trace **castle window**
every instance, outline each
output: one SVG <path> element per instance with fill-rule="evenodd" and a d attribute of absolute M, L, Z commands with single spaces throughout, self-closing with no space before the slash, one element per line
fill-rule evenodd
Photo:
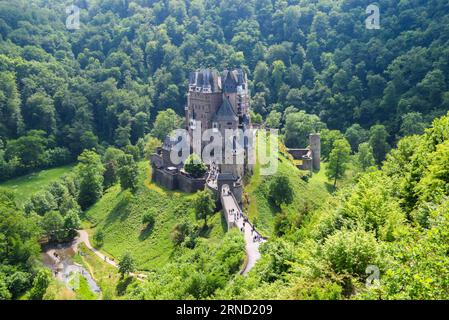
<path fill-rule="evenodd" d="M 217 122 L 213 122 L 212 124 L 213 132 L 218 132 L 218 123 Z"/>

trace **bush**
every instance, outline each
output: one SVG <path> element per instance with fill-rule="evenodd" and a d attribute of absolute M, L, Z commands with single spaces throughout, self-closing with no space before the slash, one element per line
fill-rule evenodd
<path fill-rule="evenodd" d="M 148 228 L 152 228 L 154 226 L 155 220 L 154 214 L 151 212 L 145 212 L 142 218 L 142 223 L 147 225 Z"/>
<path fill-rule="evenodd" d="M 283 204 L 288 204 L 292 203 L 293 199 L 293 189 L 288 178 L 282 175 L 279 175 L 274 177 L 271 181 L 269 185 L 269 198 L 275 205 L 279 207 Z"/>
<path fill-rule="evenodd" d="M 187 159 L 184 165 L 184 170 L 193 177 L 196 178 L 202 178 L 207 171 L 207 167 L 206 166 L 196 154 L 191 154 Z"/>
<path fill-rule="evenodd" d="M 292 226 L 291 225 L 286 214 L 285 213 L 281 213 L 276 216 L 275 221 L 274 229 L 276 236 L 280 237 L 286 234 L 290 228 Z"/>
<path fill-rule="evenodd" d="M 46 269 L 40 269 L 37 273 L 33 281 L 33 286 L 30 292 L 30 298 L 33 300 L 41 300 L 43 297 L 50 283 L 52 275 L 51 274 L 50 270 Z"/>
<path fill-rule="evenodd" d="M 312 174 L 313 173 L 310 172 L 302 174 L 300 178 L 305 182 L 308 183 L 312 176 Z"/>
<path fill-rule="evenodd" d="M 9 282 L 8 286 L 13 296 L 13 297 L 17 297 L 21 294 L 26 291 L 30 284 L 30 274 L 26 272 L 19 271 L 15 271 L 10 277 L 8 282 Z"/>
<path fill-rule="evenodd" d="M 368 265 L 377 265 L 379 260 L 378 248 L 378 244 L 373 233 L 365 231 L 361 229 L 356 230 L 339 230 L 334 234 L 328 237 L 323 247 L 323 257 L 335 272 L 339 274 L 348 274 L 361 276 L 365 275 L 365 271 Z"/>
<path fill-rule="evenodd" d="M 173 228 L 170 236 L 173 243 L 176 246 L 184 245 L 186 247 L 190 248 L 194 248 L 196 244 L 196 240 L 199 235 L 198 228 L 197 226 L 194 226 L 187 222 L 179 223 Z"/>
<path fill-rule="evenodd" d="M 93 238 L 95 242 L 95 244 L 99 247 L 100 247 L 104 244 L 104 240 L 105 236 L 104 231 L 101 229 L 100 229 L 96 231 Z"/>
<path fill-rule="evenodd" d="M 186 225 L 185 223 L 183 224 L 177 224 L 173 229 L 170 236 L 172 241 L 175 246 L 182 244 L 186 237 Z"/>

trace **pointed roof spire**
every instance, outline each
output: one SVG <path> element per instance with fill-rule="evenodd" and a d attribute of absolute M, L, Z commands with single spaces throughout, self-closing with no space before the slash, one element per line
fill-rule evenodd
<path fill-rule="evenodd" d="M 214 121 L 238 121 L 238 118 L 234 111 L 232 106 L 228 98 L 226 97 L 223 102 L 223 103 L 217 112 L 214 117 Z"/>

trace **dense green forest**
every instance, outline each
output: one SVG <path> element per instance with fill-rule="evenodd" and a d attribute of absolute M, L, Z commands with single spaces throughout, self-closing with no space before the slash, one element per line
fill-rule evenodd
<path fill-rule="evenodd" d="M 41 239 L 59 242 L 72 239 L 83 223 L 95 226 L 94 242 L 120 255 L 139 246 L 138 240 L 122 250 L 114 241 L 123 236 L 119 229 L 135 231 L 143 225 L 163 225 L 171 241 L 163 258 L 149 268 L 139 254 L 124 260 L 121 272 L 126 275 L 138 267 L 149 274 L 146 281 L 118 282 L 120 294 L 112 293 L 108 298 L 159 299 L 193 298 L 238 299 L 286 298 L 291 299 L 425 299 L 448 298 L 448 272 L 449 120 L 449 3 L 445 0 L 379 0 L 381 29 L 365 29 L 366 7 L 372 2 L 359 0 L 74 0 L 0 0 L 0 182 L 49 168 L 74 164 L 74 169 L 19 201 L 11 192 L 0 190 L 0 299 L 49 299 L 57 297 L 50 272 L 39 261 Z M 182 126 L 189 72 L 198 68 L 231 69 L 244 68 L 250 79 L 252 122 L 281 130 L 281 171 L 274 177 L 251 177 L 247 190 L 251 203 L 245 204 L 251 218 L 257 218 L 270 241 L 262 247 L 263 257 L 247 277 L 235 276 L 242 259 L 242 242 L 238 233 L 208 235 L 190 209 L 173 207 L 170 194 L 159 195 L 146 184 L 141 162 L 172 129 Z M 309 132 L 321 132 L 324 169 L 319 175 L 310 176 L 297 170 L 283 147 L 306 147 Z M 133 225 L 116 225 L 108 220 L 108 213 L 124 214 L 156 200 L 164 214 L 135 212 Z M 80 29 L 70 30 L 66 27 L 67 7 L 74 4 L 80 8 Z M 367 264 L 377 267 L 381 276 L 381 286 L 365 286 Z M 287 184 L 291 199 L 277 198 L 276 186 Z M 220 222 L 216 215 L 210 225 L 218 232 Z M 188 212 L 178 224 L 171 224 L 183 211 Z M 103 207 L 113 203 L 113 210 Z M 160 219 L 171 220 L 167 226 Z"/>
<path fill-rule="evenodd" d="M 367 30 L 365 26 L 367 1 L 348 0 L 344 1 L 205 0 L 135 1 L 110 0 L 100 1 L 0 1 L 0 180 L 33 170 L 72 162 L 85 149 L 101 149 L 108 145 L 124 148 L 130 144 L 135 144 L 149 132 L 158 112 L 170 108 L 183 115 L 188 72 L 200 67 L 226 68 L 243 67 L 250 75 L 255 120 L 269 116 L 270 124 L 286 125 L 287 134 L 298 126 L 296 118 L 287 116 L 295 108 L 317 116 L 331 129 L 355 131 L 360 137 L 375 124 L 385 125 L 389 144 L 394 144 L 398 136 L 419 133 L 437 116 L 442 116 L 449 107 L 448 83 L 449 63 L 449 4 L 442 0 L 378 1 L 381 11 L 381 30 Z M 67 30 L 65 23 L 67 18 L 66 7 L 74 3 L 81 9 L 80 30 Z M 286 141 L 288 146 L 295 146 L 303 141 L 294 137 Z"/>

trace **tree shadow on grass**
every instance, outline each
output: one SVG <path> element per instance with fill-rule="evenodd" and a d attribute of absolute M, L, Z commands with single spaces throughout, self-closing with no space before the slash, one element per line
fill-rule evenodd
<path fill-rule="evenodd" d="M 228 226 L 225 218 L 223 213 L 221 212 L 220 211 L 220 215 L 221 223 L 222 230 L 225 234 L 228 230 Z"/>
<path fill-rule="evenodd" d="M 272 199 L 271 199 L 269 195 L 267 198 L 268 209 L 269 207 L 270 212 L 273 217 L 277 216 L 282 210 L 281 206 L 276 205 Z"/>
<path fill-rule="evenodd" d="M 131 211 L 130 205 L 132 201 L 133 197 L 131 193 L 124 191 L 126 192 L 122 192 L 117 196 L 121 198 L 120 199 L 113 209 L 110 211 L 105 220 L 105 224 L 106 226 L 113 223 L 114 222 L 118 219 L 120 218 L 121 222 L 127 219 Z"/>
<path fill-rule="evenodd" d="M 212 231 L 214 227 L 210 225 L 202 225 L 199 230 L 199 236 L 203 238 L 209 238 Z"/>
<path fill-rule="evenodd" d="M 154 227 L 153 225 L 149 224 L 147 224 L 141 231 L 139 236 L 139 240 L 141 241 L 145 240 L 152 234 Z"/>
<path fill-rule="evenodd" d="M 128 286 L 132 283 L 134 279 L 130 276 L 128 276 L 125 278 L 120 279 L 118 283 L 117 284 L 116 289 L 117 295 L 122 296 L 126 293 L 126 290 Z"/>
<path fill-rule="evenodd" d="M 335 193 L 335 192 L 337 188 L 335 187 L 334 186 L 334 185 L 328 182 L 325 182 L 325 187 L 327 191 L 331 194 Z"/>

